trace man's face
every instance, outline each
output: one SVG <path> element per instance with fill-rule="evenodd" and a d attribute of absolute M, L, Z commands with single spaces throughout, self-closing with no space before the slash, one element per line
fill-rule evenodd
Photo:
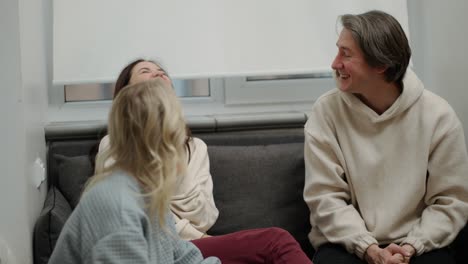
<path fill-rule="evenodd" d="M 344 28 L 341 32 L 337 42 L 338 52 L 331 66 L 335 73 L 335 79 L 338 87 L 341 91 L 346 92 L 361 94 L 365 93 L 368 89 L 372 87 L 372 81 L 378 73 L 377 70 L 369 66 L 365 60 L 363 53 L 354 39 L 351 32 Z"/>

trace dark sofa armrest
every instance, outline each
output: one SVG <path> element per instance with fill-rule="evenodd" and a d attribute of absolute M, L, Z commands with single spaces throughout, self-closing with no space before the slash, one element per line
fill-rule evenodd
<path fill-rule="evenodd" d="M 48 192 L 42 211 L 36 222 L 34 229 L 33 245 L 34 257 L 34 264 L 40 264 L 47 263 L 51 255 L 61 231 L 72 210 L 68 202 L 57 188 L 52 186 Z"/>
<path fill-rule="evenodd" d="M 468 251 L 466 250 L 468 247 L 468 221 L 464 228 L 460 231 L 457 237 L 451 246 L 455 250 L 455 254 L 456 262 L 462 264 L 460 263 L 465 263 L 468 258 Z"/>

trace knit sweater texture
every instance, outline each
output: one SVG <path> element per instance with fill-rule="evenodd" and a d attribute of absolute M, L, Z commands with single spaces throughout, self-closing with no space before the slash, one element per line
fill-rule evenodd
<path fill-rule="evenodd" d="M 175 263 L 181 264 L 190 263 L 220 263 L 219 259 L 212 257 L 203 260 L 202 254 L 194 244 L 180 239 L 175 232 L 175 227 L 173 221 L 166 221 L 168 228 L 161 228 L 157 217 L 150 222 L 139 185 L 134 178 L 118 170 L 102 180 L 85 193 L 62 230 L 49 262 L 51 264 L 106 263 L 162 263 L 166 264 Z M 167 220 L 171 219 L 168 209 Z"/>

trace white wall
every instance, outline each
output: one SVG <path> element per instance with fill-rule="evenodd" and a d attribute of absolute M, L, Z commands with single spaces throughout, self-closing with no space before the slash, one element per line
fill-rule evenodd
<path fill-rule="evenodd" d="M 467 74 L 468 60 L 467 44 L 468 42 L 468 20 L 466 13 L 468 10 L 468 1 L 464 0 L 451 0 L 447 1 L 433 0 L 408 0 L 408 7 L 414 68 L 416 72 L 424 83 L 427 89 L 432 91 L 446 99 L 456 111 L 464 126 L 465 132 L 465 138 L 468 138 L 468 83 L 466 79 Z"/>
<path fill-rule="evenodd" d="M 33 226 L 42 206 L 45 193 L 45 183 L 39 189 L 34 186 L 33 175 L 34 161 L 38 158 L 45 160 L 44 126 L 47 101 L 46 97 L 48 84 L 50 80 L 47 73 L 48 68 L 46 54 L 51 54 L 47 49 L 46 24 L 43 20 L 50 11 L 50 7 L 46 6 L 46 0 L 1 0 L 0 5 L 0 89 L 1 93 L 0 100 L 0 169 L 1 173 L 0 196 L 0 237 L 7 245 L 14 259 L 9 259 L 9 263 L 32 263 L 32 232 Z"/>

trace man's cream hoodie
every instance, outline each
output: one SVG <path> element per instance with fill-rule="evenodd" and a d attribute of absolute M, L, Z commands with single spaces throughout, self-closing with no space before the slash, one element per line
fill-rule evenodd
<path fill-rule="evenodd" d="M 379 116 L 352 94 L 342 92 L 336 89 L 325 94 L 316 101 L 305 127 L 305 159 L 306 173 L 304 197 L 311 211 L 310 218 L 312 226 L 309 238 L 315 248 L 327 242 L 341 244 L 350 252 L 362 257 L 370 244 L 409 243 L 415 248 L 418 255 L 434 249 L 444 247 L 452 242 L 461 228 L 468 222 L 468 160 L 462 125 L 453 110 L 445 100 L 424 89 L 423 84 L 412 71 L 408 70 L 405 76 L 403 92 L 390 108 Z"/>

